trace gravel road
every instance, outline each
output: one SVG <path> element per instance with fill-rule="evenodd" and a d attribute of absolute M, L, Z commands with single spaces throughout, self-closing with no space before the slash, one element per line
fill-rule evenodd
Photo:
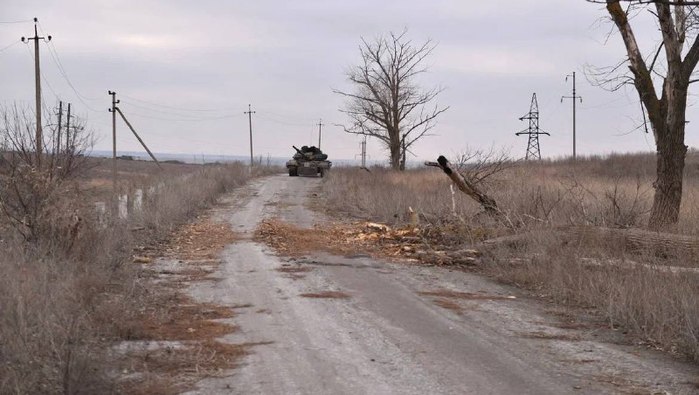
<path fill-rule="evenodd" d="M 294 260 L 277 256 L 264 245 L 252 241 L 251 234 L 263 218 L 276 217 L 306 228 L 323 218 L 307 209 L 308 196 L 322 179 L 274 176 L 259 180 L 227 197 L 215 214 L 245 236 L 225 249 L 218 275 L 222 281 L 198 283 L 189 290 L 200 301 L 243 306 L 234 321 L 241 329 L 224 340 L 236 343 L 260 343 L 228 377 L 202 380 L 192 394 L 605 394 L 687 394 L 699 392 L 696 369 L 642 347 L 622 344 L 614 331 L 593 326 L 564 329 L 558 307 L 528 298 L 517 290 L 497 284 L 478 275 L 440 268 L 382 262 L 360 255 L 342 257 L 319 253 Z M 425 294 L 439 289 L 473 293 L 483 297 L 461 299 Z M 300 294 L 337 291 L 347 294 L 347 298 L 308 298 Z M 293 277 L 276 269 L 299 266 L 310 270 Z"/>

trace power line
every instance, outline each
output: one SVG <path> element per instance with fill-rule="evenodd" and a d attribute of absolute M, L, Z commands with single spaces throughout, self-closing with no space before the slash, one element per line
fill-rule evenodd
<path fill-rule="evenodd" d="M 0 48 L 0 53 L 1 53 L 10 48 L 20 43 L 21 41 L 22 40 L 18 40 L 2 48 Z"/>
<path fill-rule="evenodd" d="M 52 87 L 45 75 L 43 71 L 40 71 L 40 73 L 41 77 L 48 87 L 49 89 L 53 94 L 56 99 L 59 99 L 59 97 L 55 91 Z M 25 47 L 31 59 L 34 60 L 34 55 L 27 45 Z M 42 98 L 42 103 L 43 101 L 43 96 Z"/>
<path fill-rule="evenodd" d="M 150 105 L 155 107 L 166 108 L 177 111 L 181 111 L 204 112 L 215 112 L 232 111 L 232 108 L 208 109 L 196 109 L 179 107 L 161 104 L 148 101 L 140 99 L 125 95 L 120 95 L 123 97 L 131 100 Z"/>
<path fill-rule="evenodd" d="M 235 114 L 218 116 L 206 117 L 181 117 L 177 118 L 178 114 L 168 113 L 163 113 L 163 116 L 157 116 L 140 113 L 131 111 L 129 115 L 138 117 L 158 120 L 178 122 L 200 122 L 220 120 L 227 119 L 243 117 L 243 114 Z M 150 111 L 154 110 L 141 107 L 136 107 L 143 110 Z M 175 117 L 165 117 L 165 115 L 175 115 Z M 132 107 L 132 104 L 124 102 L 124 103 Z"/>
<path fill-rule="evenodd" d="M 58 68 L 60 74 L 65 80 L 68 85 L 75 94 L 78 100 L 84 105 L 91 111 L 96 112 L 100 112 L 87 103 L 86 100 L 97 100 L 95 99 L 91 99 L 84 96 L 77 90 L 65 71 L 58 57 L 58 54 L 53 45 L 51 44 L 49 47 L 49 52 L 51 55 L 52 59 Z"/>
<path fill-rule="evenodd" d="M 315 120 L 316 119 L 303 117 L 298 116 L 285 114 L 281 114 L 266 110 L 263 109 L 262 111 L 267 114 L 277 118 L 281 118 L 286 119 L 291 118 L 295 118 L 296 120 L 308 122 L 314 122 Z"/>
<path fill-rule="evenodd" d="M 58 69 L 59 73 L 65 80 L 68 85 L 75 94 L 78 100 L 84 105 L 91 111 L 96 112 L 100 112 L 88 104 L 85 100 L 96 101 L 100 99 L 94 98 L 89 98 L 81 94 L 74 85 L 70 79 L 61 61 L 55 46 L 51 41 L 48 46 L 51 57 Z M 39 22 L 39 29 L 43 32 L 43 27 Z"/>
<path fill-rule="evenodd" d="M 317 124 L 319 128 L 318 131 L 318 148 L 320 151 L 321 147 L 322 127 L 323 126 L 325 125 L 322 123 L 322 119 L 320 119 L 318 124 Z"/>
<path fill-rule="evenodd" d="M 190 120 L 199 120 L 216 119 L 237 117 L 242 115 L 237 113 L 235 114 L 218 114 L 205 115 L 183 114 L 179 111 L 172 111 L 168 110 L 156 109 L 144 106 L 130 102 L 125 99 L 124 103 L 132 107 L 146 111 L 169 115 L 173 115 Z"/>
<path fill-rule="evenodd" d="M 31 18 L 30 20 L 26 20 L 10 21 L 0 21 L 0 24 L 11 24 L 24 23 L 28 23 L 32 22 Z"/>
<path fill-rule="evenodd" d="M 281 121 L 267 116 L 263 114 L 258 115 L 261 119 L 275 123 L 282 125 L 291 126 L 312 126 L 313 124 L 309 122 L 310 123 L 296 123 L 284 121 Z"/>

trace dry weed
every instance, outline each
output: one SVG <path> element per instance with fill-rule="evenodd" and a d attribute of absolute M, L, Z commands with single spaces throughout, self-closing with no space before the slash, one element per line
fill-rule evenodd
<path fill-rule="evenodd" d="M 0 268 L 3 272 L 0 286 L 0 393 L 73 393 L 79 390 L 85 393 L 112 393 L 117 391 L 117 377 L 107 374 L 112 357 L 108 352 L 109 344 L 122 338 L 195 337 L 188 329 L 207 338 L 233 329 L 220 323 L 208 324 L 216 317 L 228 317 L 231 312 L 216 310 L 211 305 L 178 309 L 163 303 L 172 294 L 147 284 L 148 277 L 139 278 L 138 265 L 131 264 L 134 255 L 145 256 L 156 249 L 153 244 L 167 236 L 170 231 L 202 209 L 213 203 L 220 193 L 242 184 L 250 177 L 245 166 L 234 165 L 221 167 L 198 167 L 197 176 L 182 180 L 171 173 L 148 179 L 159 185 L 144 203 L 144 213 L 125 220 L 113 218 L 98 218 L 89 203 L 98 196 L 79 188 L 62 200 L 59 213 L 77 213 L 80 222 L 76 233 L 59 231 L 64 227 L 62 217 L 40 217 L 43 229 L 55 229 L 58 237 L 29 249 L 11 228 L 0 226 Z M 168 323 L 168 315 L 182 322 L 172 333 L 162 333 L 159 324 Z M 208 268 L 195 268 L 185 276 L 192 279 L 210 274 Z M 78 179 L 89 184 L 89 174 Z M 70 244 L 70 249 L 55 248 Z"/>

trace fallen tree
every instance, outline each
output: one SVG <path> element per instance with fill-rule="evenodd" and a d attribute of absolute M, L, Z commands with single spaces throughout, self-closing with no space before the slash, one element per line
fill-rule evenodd
<path fill-rule="evenodd" d="M 440 155 L 437 160 L 437 162 L 425 162 L 426 166 L 440 167 L 448 177 L 452 180 L 459 190 L 466 194 L 480 204 L 484 210 L 488 215 L 497 219 L 505 219 L 504 215 L 497 205 L 496 201 L 491 197 L 482 191 L 473 183 L 464 176 L 450 167 L 448 161 L 444 156 Z"/>

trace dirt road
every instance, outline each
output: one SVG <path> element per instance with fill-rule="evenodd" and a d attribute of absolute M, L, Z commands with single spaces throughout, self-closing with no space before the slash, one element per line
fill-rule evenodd
<path fill-rule="evenodd" d="M 318 253 L 295 261 L 276 256 L 266 247 L 249 238 L 261 219 L 274 216 L 303 227 L 323 219 L 306 209 L 307 196 L 321 180 L 310 178 L 275 176 L 257 181 L 228 197 L 216 214 L 245 236 L 224 250 L 224 263 L 217 275 L 223 281 L 198 283 L 190 291 L 198 299 L 224 304 L 247 305 L 234 320 L 241 329 L 225 339 L 237 343 L 260 343 L 229 377 L 203 380 L 194 393 L 213 394 L 579 394 L 621 393 L 636 394 L 686 394 L 698 392 L 696 370 L 645 348 L 612 342 L 615 332 L 592 325 L 567 330 L 555 306 L 529 299 L 517 291 L 472 274 L 440 268 L 381 262 L 362 256 L 341 257 Z M 322 296 L 325 291 L 338 291 L 332 298 L 300 296 Z"/>

